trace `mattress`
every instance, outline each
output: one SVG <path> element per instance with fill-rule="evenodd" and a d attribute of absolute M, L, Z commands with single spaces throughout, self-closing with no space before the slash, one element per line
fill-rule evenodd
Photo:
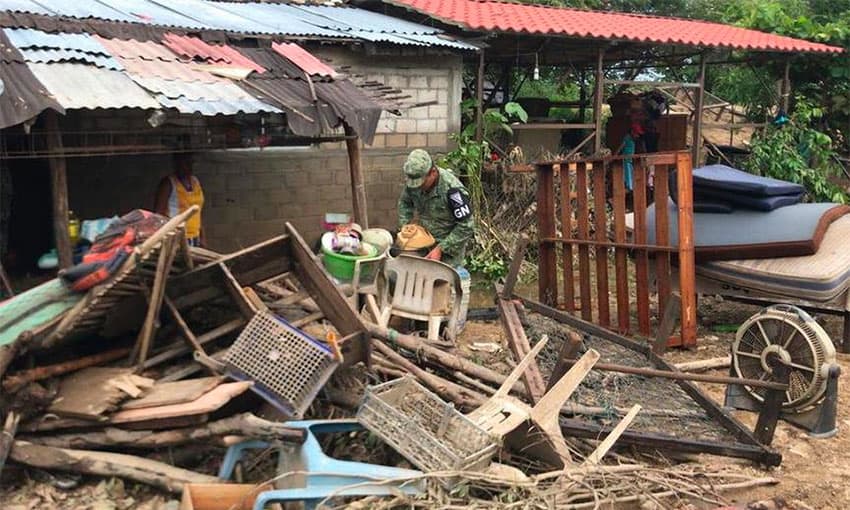
<path fill-rule="evenodd" d="M 850 207 L 832 203 L 794 204 L 768 212 L 739 209 L 729 214 L 694 213 L 694 230 L 695 256 L 697 261 L 788 257 L 811 255 L 816 252 L 829 225 L 836 219 L 850 212 Z M 668 209 L 670 244 L 678 244 L 678 207 L 668 198 Z M 647 208 L 648 239 L 650 244 L 655 244 L 655 204 Z"/>
<path fill-rule="evenodd" d="M 693 182 L 694 190 L 708 189 L 735 192 L 758 196 L 797 195 L 805 193 L 805 188 L 801 185 L 766 177 L 751 174 L 723 165 L 708 165 L 693 170 Z"/>
<path fill-rule="evenodd" d="M 778 208 L 801 203 L 804 193 L 795 194 L 762 196 L 756 196 L 738 192 L 723 191 L 705 188 L 702 188 L 698 190 L 694 190 L 694 212 L 716 212 L 712 210 L 708 210 L 700 206 L 705 203 L 714 204 L 728 204 L 729 210 L 724 212 L 729 212 L 736 207 L 765 211 L 771 211 Z"/>
<path fill-rule="evenodd" d="M 816 302 L 827 302 L 837 297 L 850 287 L 850 250 L 847 245 L 847 241 L 850 237 L 850 216 L 844 216 L 835 220 L 826 230 L 817 253 L 807 256 L 760 259 L 730 260 L 699 263 L 696 267 L 697 274 L 734 285 Z"/>

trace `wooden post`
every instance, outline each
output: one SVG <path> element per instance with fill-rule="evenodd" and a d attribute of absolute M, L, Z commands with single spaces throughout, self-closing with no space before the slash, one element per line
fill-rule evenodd
<path fill-rule="evenodd" d="M 580 84 L 579 113 L 579 122 L 584 124 L 586 117 L 587 94 L 586 71 L 583 67 L 580 72 L 580 78 L 579 76 Z"/>
<path fill-rule="evenodd" d="M 695 102 L 693 128 L 692 157 L 692 162 L 693 166 L 700 166 L 702 147 L 702 125 L 703 119 L 704 93 L 707 59 L 707 55 L 704 53 L 700 55 L 700 64 L 698 77 L 697 81 L 698 85 L 695 92 Z"/>
<path fill-rule="evenodd" d="M 476 114 L 475 118 L 476 126 L 476 131 L 475 136 L 476 142 L 480 143 L 484 140 L 483 123 L 483 105 L 485 62 L 485 52 L 482 48 L 479 53 L 479 59 L 476 84 Z"/>
<path fill-rule="evenodd" d="M 781 84 L 781 90 L 780 105 L 781 111 L 788 115 L 790 103 L 791 84 L 790 79 L 790 73 L 791 59 L 785 61 L 783 78 Z"/>
<path fill-rule="evenodd" d="M 368 221 L 367 199 L 364 179 L 362 171 L 361 161 L 360 140 L 352 128 L 346 123 L 344 123 L 344 130 L 346 138 L 346 145 L 348 154 L 352 192 L 352 199 L 354 219 L 363 229 L 369 228 Z"/>
<path fill-rule="evenodd" d="M 66 160 L 63 154 L 63 147 L 57 112 L 47 109 L 44 113 L 47 133 L 47 142 L 48 152 L 57 154 L 48 158 L 51 176 L 51 188 L 54 237 L 58 256 L 59 268 L 69 268 L 72 264 L 72 249 L 68 227 L 69 223 L 68 189 L 67 180 Z"/>
<path fill-rule="evenodd" d="M 696 306 L 695 259 L 693 229 L 693 195 L 692 168 L 689 155 L 683 152 L 677 155 L 676 175 L 677 179 L 678 205 L 678 238 L 681 311 L 681 334 L 682 346 L 687 348 L 696 345 Z"/>
<path fill-rule="evenodd" d="M 595 88 L 593 108 L 593 117 L 595 125 L 594 151 L 598 154 L 602 147 L 602 109 L 604 90 L 604 69 L 603 65 L 604 53 L 604 48 L 599 48 L 597 58 L 597 63 L 595 71 Z"/>
<path fill-rule="evenodd" d="M 662 320 L 658 328 L 652 350 L 657 355 L 663 355 L 670 343 L 670 338 L 675 328 L 677 319 L 681 316 L 681 299 L 678 293 L 671 293 L 664 308 Z"/>
<path fill-rule="evenodd" d="M 504 299 L 511 299 L 514 288 L 518 280 L 521 269 L 526 253 L 528 244 L 530 240 L 529 236 L 525 234 L 521 234 L 518 239 L 514 251 L 509 270 L 502 288 L 501 295 Z"/>
<path fill-rule="evenodd" d="M 556 237 L 554 190 L 554 170 L 552 164 L 542 164 L 537 166 L 537 219 L 539 242 L 538 284 L 538 301 L 551 306 L 557 306 L 557 254 L 553 243 L 544 239 Z"/>

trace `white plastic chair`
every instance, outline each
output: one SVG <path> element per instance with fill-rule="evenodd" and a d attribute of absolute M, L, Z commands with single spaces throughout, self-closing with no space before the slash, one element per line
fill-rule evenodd
<path fill-rule="evenodd" d="M 428 339 L 434 341 L 439 340 L 439 327 L 444 322 L 448 322 L 446 329 L 446 338 L 451 341 L 455 340 L 459 318 L 460 304 L 463 294 L 459 275 L 452 267 L 442 262 L 406 255 L 386 260 L 384 268 L 384 288 L 381 296 L 382 302 L 378 324 L 386 328 L 392 316 L 428 322 Z M 391 291 L 391 285 L 394 281 L 394 287 Z"/>

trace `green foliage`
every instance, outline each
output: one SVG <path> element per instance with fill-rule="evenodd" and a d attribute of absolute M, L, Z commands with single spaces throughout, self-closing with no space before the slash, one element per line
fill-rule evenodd
<path fill-rule="evenodd" d="M 751 172 L 804 185 L 814 200 L 847 203 L 849 198 L 844 191 L 829 180 L 830 176 L 837 175 L 840 170 L 833 147 L 832 140 L 828 135 L 810 126 L 824 116 L 824 109 L 812 107 L 807 101 L 800 100 L 790 122 L 781 127 L 771 127 L 753 138 L 752 153 L 743 166 Z"/>
<path fill-rule="evenodd" d="M 479 143 L 475 140 L 476 126 L 474 122 L 469 124 L 459 133 L 451 135 L 451 139 L 456 143 L 456 148 L 445 155 L 438 163 L 443 167 L 452 169 L 458 176 L 464 179 L 473 207 L 476 212 L 475 217 L 477 221 L 487 217 L 489 209 L 482 183 L 482 171 L 485 160 L 490 154 L 490 145 L 486 140 Z M 504 112 L 495 108 L 483 113 L 483 131 L 486 139 L 494 139 L 506 134 L 510 135 L 512 131 L 510 123 L 516 121 L 525 123 L 528 119 L 528 114 L 518 103 L 510 102 L 504 105 Z M 467 257 L 465 266 L 470 272 L 482 274 L 493 279 L 506 275 L 508 264 L 498 254 L 492 245 L 484 245 L 476 238 L 477 244 Z M 467 100 L 462 103 L 462 110 L 465 117 L 469 118 L 474 111 L 475 101 Z"/>

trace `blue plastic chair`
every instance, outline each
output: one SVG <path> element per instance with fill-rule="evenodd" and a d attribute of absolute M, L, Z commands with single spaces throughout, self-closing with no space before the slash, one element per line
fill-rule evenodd
<path fill-rule="evenodd" d="M 324 454 L 316 435 L 327 433 L 345 433 L 364 429 L 356 420 L 309 420 L 305 421 L 286 422 L 286 426 L 306 429 L 306 437 L 303 444 L 281 446 L 278 461 L 278 473 L 303 472 L 277 480 L 274 485 L 287 487 L 260 493 L 255 501 L 254 510 L 263 510 L 268 503 L 304 500 L 305 508 L 312 509 L 328 496 L 391 496 L 400 492 L 410 495 L 422 494 L 426 485 L 424 479 L 409 480 L 423 474 L 419 471 L 359 462 L 337 460 Z M 219 478 L 227 480 L 231 478 L 236 466 L 246 450 L 270 448 L 270 444 L 263 441 L 252 440 L 233 445 L 228 449 L 219 473 Z"/>

